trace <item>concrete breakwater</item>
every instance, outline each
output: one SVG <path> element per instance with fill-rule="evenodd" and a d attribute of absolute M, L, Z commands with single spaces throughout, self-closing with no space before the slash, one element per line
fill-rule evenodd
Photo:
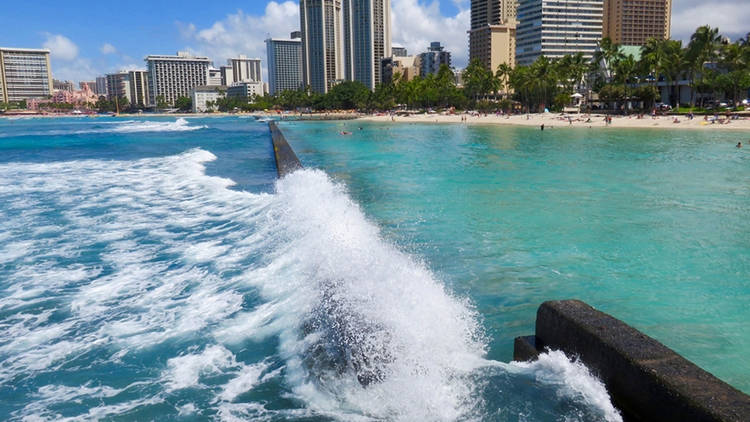
<path fill-rule="evenodd" d="M 276 122 L 272 121 L 269 124 L 269 128 L 271 132 L 272 142 L 277 169 L 278 177 L 281 178 L 298 169 L 303 168 L 298 158 L 277 126 Z"/>
<path fill-rule="evenodd" d="M 628 421 L 725 421 L 738 422 L 750 420 L 750 397 L 720 380 L 654 339 L 647 336 L 629 325 L 578 300 L 546 301 L 538 308 L 535 335 L 515 338 L 514 360 L 526 360 L 533 359 L 547 348 L 561 350 L 571 356 L 576 356 L 602 380 L 610 393 L 613 401 Z"/>

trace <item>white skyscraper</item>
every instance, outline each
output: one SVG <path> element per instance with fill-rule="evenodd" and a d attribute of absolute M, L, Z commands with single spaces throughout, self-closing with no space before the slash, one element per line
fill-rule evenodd
<path fill-rule="evenodd" d="M 586 58 L 590 59 L 593 55 L 602 36 L 603 6 L 603 0 L 520 0 L 517 13 L 518 24 L 516 34 L 516 62 L 520 65 L 528 65 L 534 62 L 541 55 L 551 58 L 558 58 L 568 54 L 583 53 Z"/>
<path fill-rule="evenodd" d="M 18 48 L 0 48 L 0 102 L 19 101 L 35 98 L 46 98 L 52 94 L 53 84 L 50 62 L 50 50 L 45 50 Z"/>
<path fill-rule="evenodd" d="M 248 58 L 241 54 L 238 58 L 231 58 L 227 60 L 227 66 L 231 68 L 232 82 L 227 84 L 243 82 L 262 82 L 261 63 L 261 59 L 255 58 Z"/>
<path fill-rule="evenodd" d="M 346 80 L 360 81 L 372 90 L 377 84 L 381 83 L 381 63 L 383 58 L 391 56 L 391 33 L 390 0 L 344 0 L 343 13 L 344 37 L 345 75 Z"/>
<path fill-rule="evenodd" d="M 180 51 L 177 55 L 151 55 L 145 58 L 148 70 L 149 96 L 152 105 L 157 105 L 162 98 L 168 105 L 173 105 L 177 98 L 190 96 L 194 87 L 208 85 L 208 69 L 211 61 L 206 57 L 194 57 Z"/>

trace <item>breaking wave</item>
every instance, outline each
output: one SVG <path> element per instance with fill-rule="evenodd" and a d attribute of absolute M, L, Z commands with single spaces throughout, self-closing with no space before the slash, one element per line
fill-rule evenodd
<path fill-rule="evenodd" d="M 115 415 L 146 416 L 166 407 L 170 415 L 261 420 L 318 418 L 344 420 L 503 420 L 509 417 L 544 420 L 570 420 L 621 420 L 602 384 L 581 365 L 558 352 L 550 352 L 534 363 L 500 363 L 486 360 L 487 344 L 479 316 L 468 300 L 454 296 L 423 262 L 388 242 L 341 186 L 319 170 L 300 170 L 277 182 L 275 194 L 255 194 L 229 189 L 233 181 L 205 175 L 204 163 L 217 158 L 208 151 L 197 149 L 176 156 L 117 162 L 90 160 L 57 163 L 0 165 L 0 179 L 14 181 L 0 185 L 0 201 L 7 216 L 0 225 L 0 394 L 15 390 L 11 413 L 2 419 L 93 419 Z M 257 388 L 273 386 L 303 406 L 270 406 L 252 395 Z M 66 382 L 56 375 L 70 372 L 88 375 L 88 382 Z M 247 351 L 266 347 L 274 351 L 256 356 Z M 127 381 L 110 374 L 126 373 Z"/>

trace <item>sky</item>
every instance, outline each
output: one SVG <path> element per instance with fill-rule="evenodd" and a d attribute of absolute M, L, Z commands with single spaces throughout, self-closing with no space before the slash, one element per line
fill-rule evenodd
<path fill-rule="evenodd" d="M 37 0 L 32 2 L 16 1 L 4 2 L 0 16 L 0 46 L 51 49 L 53 75 L 56 79 L 77 81 L 92 80 L 97 76 L 120 70 L 145 68 L 144 57 L 150 54 L 174 54 L 178 51 L 186 51 L 210 57 L 216 66 L 224 64 L 227 58 L 241 54 L 263 59 L 264 73 L 266 57 L 264 39 L 270 37 L 287 38 L 292 31 L 299 29 L 299 0 L 222 0 L 218 1 L 174 0 L 83 1 L 77 0 Z M 468 61 L 468 30 L 470 14 L 469 0 L 391 0 L 393 35 L 393 44 L 406 47 L 411 54 L 424 51 L 431 41 L 441 41 L 451 53 L 454 66 L 461 69 Z M 721 33 L 735 40 L 750 31 L 750 0 L 673 0 L 672 38 L 687 41 L 696 27 L 707 24 L 719 28 Z"/>

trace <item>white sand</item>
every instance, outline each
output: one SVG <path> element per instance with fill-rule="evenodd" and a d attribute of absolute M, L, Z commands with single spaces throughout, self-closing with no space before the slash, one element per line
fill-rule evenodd
<path fill-rule="evenodd" d="M 750 117 L 742 116 L 725 124 L 717 122 L 712 124 L 710 120 L 704 120 L 702 116 L 697 116 L 691 120 L 682 116 L 676 117 L 678 123 L 674 122 L 676 116 L 659 116 L 653 117 L 646 115 L 639 119 L 637 116 L 613 116 L 611 125 L 606 125 L 604 115 L 570 114 L 564 116 L 560 113 L 544 113 L 542 114 L 516 115 L 510 116 L 490 114 L 477 116 L 466 114 L 447 115 L 433 114 L 419 114 L 407 116 L 396 116 L 392 119 L 391 115 L 371 115 L 360 118 L 367 121 L 396 122 L 453 123 L 512 125 L 533 126 L 540 127 L 543 123 L 546 129 L 575 127 L 579 128 L 598 127 L 623 128 L 652 128 L 675 129 L 717 130 L 729 129 L 750 131 Z M 720 116 L 721 121 L 725 121 L 726 117 Z M 462 116 L 466 118 L 466 122 L 462 122 Z M 750 139 L 740 139 L 749 143 Z M 568 120 L 568 115 L 572 120 L 572 122 Z M 713 120 L 713 115 L 708 118 Z M 590 118 L 590 122 L 586 121 Z"/>

